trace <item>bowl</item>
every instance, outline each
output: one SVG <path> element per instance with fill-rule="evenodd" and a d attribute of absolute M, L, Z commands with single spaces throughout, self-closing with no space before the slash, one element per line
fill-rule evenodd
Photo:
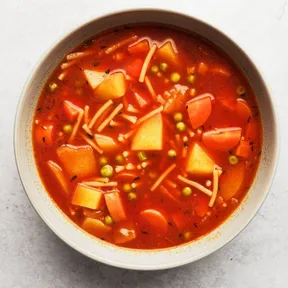
<path fill-rule="evenodd" d="M 36 211 L 48 226 L 65 242 L 76 250 L 93 259 L 116 267 L 139 270 L 155 270 L 171 268 L 195 261 L 216 251 L 236 236 L 250 221 L 255 215 L 266 197 L 272 182 L 276 167 L 278 155 L 278 126 L 272 98 L 265 83 L 258 70 L 246 53 L 232 40 L 218 30 L 196 18 L 166 10 L 144 9 L 122 11 L 107 15 L 93 20 L 79 27 L 64 37 L 49 50 L 42 58 L 30 76 L 20 98 L 15 121 L 14 142 L 15 156 L 19 174 L 26 193 Z M 102 31 L 119 25 L 149 22 L 170 25 L 193 32 L 207 39 L 226 52 L 247 77 L 255 92 L 261 113 L 263 124 L 263 149 L 261 162 L 253 185 L 242 203 L 229 219 L 209 234 L 193 242 L 176 247 L 158 250 L 139 250 L 123 248 L 102 241 L 93 237 L 79 228 L 65 215 L 60 210 L 47 194 L 39 176 L 35 163 L 32 144 L 32 124 L 35 107 L 42 88 L 50 74 L 58 64 L 60 60 L 74 48 L 85 40 Z"/>

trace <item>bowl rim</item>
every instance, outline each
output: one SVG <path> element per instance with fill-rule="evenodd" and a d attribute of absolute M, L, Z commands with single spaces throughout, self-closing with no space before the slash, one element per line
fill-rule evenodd
<path fill-rule="evenodd" d="M 168 9 L 156 8 L 132 8 L 130 9 L 116 9 L 108 12 L 96 17 L 93 17 L 83 22 L 67 32 L 65 32 L 50 45 L 35 63 L 24 85 L 18 102 L 14 121 L 13 142 L 15 161 L 20 180 L 24 189 L 26 195 L 34 209 L 47 226 L 63 241 L 71 247 L 82 254 L 92 259 L 111 266 L 134 270 L 161 270 L 168 269 L 188 264 L 203 258 L 215 252 L 225 246 L 244 230 L 244 229 L 254 218 L 266 199 L 274 180 L 276 174 L 279 161 L 280 145 L 279 122 L 275 100 L 273 100 L 266 78 L 262 70 L 261 74 L 255 60 L 244 49 L 243 45 L 239 46 L 231 36 L 223 32 L 213 25 L 195 16 L 181 12 Z M 204 25 L 216 33 L 221 34 L 237 47 L 249 61 L 259 76 L 263 86 L 267 92 L 267 97 L 271 104 L 271 114 L 273 117 L 274 125 L 273 127 L 275 136 L 274 153 L 271 163 L 271 172 L 267 183 L 263 193 L 263 198 L 258 202 L 250 216 L 245 219 L 234 234 L 224 241 L 202 253 L 200 253 L 192 259 L 187 257 L 177 262 L 161 264 L 153 264 L 149 266 L 134 263 L 130 264 L 125 264 L 102 258 L 92 253 L 87 249 L 78 246 L 61 232 L 45 217 L 32 200 L 25 184 L 24 178 L 21 172 L 19 156 L 17 152 L 17 142 L 19 141 L 17 133 L 20 122 L 21 112 L 24 105 L 23 99 L 27 96 L 27 91 L 37 71 L 51 51 L 67 38 L 68 38 L 76 32 L 84 27 L 89 25 L 102 19 L 116 15 L 137 12 L 156 12 L 169 14 L 191 19 Z M 118 250 L 122 247 L 115 246 Z M 190 244 L 194 244 L 193 240 Z M 134 251 L 142 251 L 137 249 Z M 166 248 L 169 249 L 176 247 Z"/>

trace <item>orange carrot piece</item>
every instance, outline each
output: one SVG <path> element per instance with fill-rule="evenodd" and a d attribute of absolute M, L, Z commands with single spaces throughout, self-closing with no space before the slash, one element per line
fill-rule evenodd
<path fill-rule="evenodd" d="M 252 147 L 251 149 L 252 145 L 247 141 L 243 140 L 241 140 L 239 144 L 236 148 L 235 151 L 235 155 L 236 155 L 240 157 L 247 158 L 251 157 L 252 153 Z"/>
<path fill-rule="evenodd" d="M 186 103 L 186 107 L 188 115 L 192 125 L 193 129 L 196 129 L 203 125 L 207 120 L 210 116 L 212 111 L 212 102 L 214 98 L 211 94 L 207 93 L 204 94 L 199 96 Z"/>
<path fill-rule="evenodd" d="M 144 39 L 136 43 L 129 46 L 128 49 L 129 53 L 131 54 L 144 53 L 148 53 L 149 49 L 150 51 L 150 46 L 148 40 L 146 39 Z"/>
<path fill-rule="evenodd" d="M 119 192 L 117 191 L 113 192 L 107 193 L 103 196 L 105 197 L 106 204 L 110 214 L 115 222 L 119 222 L 125 220 L 127 218 L 124 206 Z"/>
<path fill-rule="evenodd" d="M 234 127 L 230 128 L 222 128 L 209 131 L 203 133 L 202 138 L 203 144 L 207 147 L 214 150 L 225 151 L 229 150 L 235 147 L 239 142 L 241 138 L 242 133 L 242 129 L 238 127 Z"/>
<path fill-rule="evenodd" d="M 164 233 L 166 233 L 168 228 L 168 222 L 165 216 L 159 211 L 155 209 L 148 209 L 141 211 L 140 214 L 145 220 L 147 222 L 152 226 L 156 228 Z"/>
<path fill-rule="evenodd" d="M 105 224 L 101 221 L 97 219 L 91 218 L 89 218 L 89 217 L 85 219 L 82 224 L 82 228 L 86 231 L 98 237 L 104 237 L 108 234 L 107 233 L 111 231 L 112 227 L 109 226 Z"/>
<path fill-rule="evenodd" d="M 123 244 L 131 241 L 135 239 L 137 235 L 134 227 L 133 223 L 129 222 L 128 223 L 126 222 L 127 223 L 122 223 L 117 226 L 116 227 L 113 234 L 113 238 L 115 243 L 118 244 Z"/>
<path fill-rule="evenodd" d="M 242 99 L 237 99 L 236 108 L 236 112 L 239 117 L 245 122 L 247 122 L 249 118 L 250 116 L 251 118 L 252 114 L 251 110 L 246 102 Z"/>

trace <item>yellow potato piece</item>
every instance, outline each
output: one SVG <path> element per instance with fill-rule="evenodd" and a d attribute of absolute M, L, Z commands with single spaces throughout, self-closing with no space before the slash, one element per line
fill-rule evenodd
<path fill-rule="evenodd" d="M 75 175 L 78 177 L 85 177 L 92 176 L 96 174 L 96 161 L 93 150 L 92 150 L 91 146 L 85 145 L 81 146 L 77 146 L 66 144 L 57 148 L 56 152 L 65 171 L 72 177 Z"/>
<path fill-rule="evenodd" d="M 89 70 L 87 69 L 83 71 L 84 74 L 86 79 L 90 85 L 93 90 L 97 88 L 104 80 L 105 76 L 105 72 L 100 72 L 92 70 Z"/>
<path fill-rule="evenodd" d="M 203 175 L 212 174 L 213 172 L 214 167 L 214 163 L 198 143 L 195 143 L 190 149 L 188 155 L 186 165 L 186 170 L 187 172 L 192 174 Z"/>
<path fill-rule="evenodd" d="M 122 97 L 126 92 L 127 87 L 126 86 L 126 81 L 125 76 L 122 72 L 118 72 L 110 75 L 107 75 L 104 80 L 94 91 L 95 99 L 102 101 L 105 101 L 111 99 L 116 99 Z"/>
<path fill-rule="evenodd" d="M 96 189 L 82 184 L 78 184 L 74 192 L 72 199 L 72 204 L 75 205 L 91 209 L 98 209 L 100 208 L 103 201 L 103 195 L 101 191 L 101 190 Z"/>
<path fill-rule="evenodd" d="M 176 53 L 172 45 L 172 40 L 169 40 L 166 42 L 157 50 L 156 55 L 158 56 L 164 60 L 166 60 L 166 61 L 174 64 L 178 64 L 178 58 Z"/>
<path fill-rule="evenodd" d="M 119 144 L 112 138 L 111 137 L 99 134 L 95 134 L 95 139 L 98 145 L 104 152 L 108 152 L 117 150 L 119 148 Z"/>
<path fill-rule="evenodd" d="M 136 132 L 132 140 L 131 147 L 132 150 L 137 151 L 158 150 L 162 150 L 163 146 L 163 122 L 161 113 L 159 113 L 144 121 L 140 126 Z"/>

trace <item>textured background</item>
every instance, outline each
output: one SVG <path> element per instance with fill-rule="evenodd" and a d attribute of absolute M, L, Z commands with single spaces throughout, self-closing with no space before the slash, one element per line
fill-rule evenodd
<path fill-rule="evenodd" d="M 0 254 L 0 288 L 21 287 L 37 288 L 56 287 L 129 287 L 133 288 L 152 287 L 201 287 L 226 288 L 259 287 L 263 288 L 288 287 L 287 261 L 288 257 L 288 185 L 286 180 L 288 152 L 285 146 L 288 140 L 288 131 L 285 125 L 288 121 L 288 82 L 287 77 L 288 55 L 288 13 L 287 0 L 232 0 L 171 1 L 141 0 L 134 1 L 64 0 L 0 0 L 0 7 L 0 108 Z M 127 271 L 110 267 L 94 262 L 71 249 L 54 235 L 36 214 L 28 201 L 18 178 L 13 155 L 12 135 L 14 118 L 17 102 L 26 78 L 38 59 L 60 36 L 85 21 L 117 8 L 142 7 L 165 7 L 178 11 L 182 11 L 203 19 L 219 28 L 236 40 L 252 57 L 263 72 L 270 87 L 277 106 L 281 127 L 282 152 L 274 184 L 264 205 L 250 225 L 234 240 L 218 252 L 198 262 L 172 270 L 156 272 L 143 272 Z"/>

